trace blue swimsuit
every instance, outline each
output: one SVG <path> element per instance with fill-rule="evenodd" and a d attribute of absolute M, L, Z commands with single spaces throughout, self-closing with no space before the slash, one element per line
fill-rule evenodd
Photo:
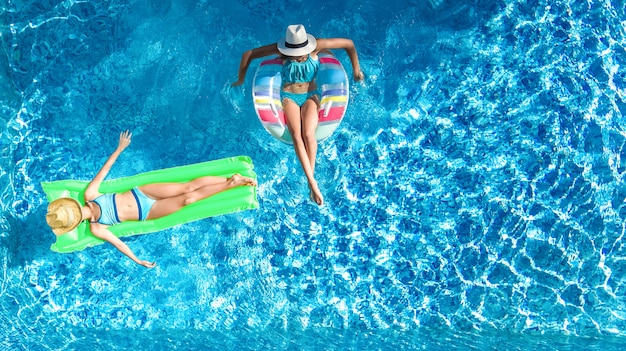
<path fill-rule="evenodd" d="M 283 83 L 297 83 L 312 82 L 317 75 L 320 63 L 319 62 L 319 58 L 313 60 L 310 55 L 309 55 L 306 61 L 302 62 L 294 61 L 289 59 L 285 59 L 282 69 L 282 77 Z M 320 94 L 317 90 L 304 93 L 298 93 L 286 92 L 281 90 L 281 99 L 287 98 L 295 102 L 298 106 L 302 106 L 309 97 Z"/>
<path fill-rule="evenodd" d="M 101 214 L 97 222 L 104 225 L 113 225 L 121 223 L 118 216 L 115 200 L 115 193 L 107 193 L 98 197 L 92 201 L 99 206 Z M 131 192 L 135 198 L 138 208 L 139 216 L 138 220 L 145 220 L 147 217 L 149 212 L 156 200 L 150 198 L 144 194 L 137 188 L 132 188 Z"/>

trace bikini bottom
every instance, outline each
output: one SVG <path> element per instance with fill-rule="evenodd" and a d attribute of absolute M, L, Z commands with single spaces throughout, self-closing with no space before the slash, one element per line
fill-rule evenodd
<path fill-rule="evenodd" d="M 146 195 L 137 188 L 136 187 L 130 190 L 134 196 L 137 203 L 139 215 L 139 220 L 146 220 L 147 216 L 148 216 L 149 212 L 156 201 Z"/>
<path fill-rule="evenodd" d="M 300 107 L 306 102 L 306 100 L 315 95 L 319 96 L 319 91 L 315 90 L 316 91 L 312 91 L 304 93 L 296 93 L 281 91 L 281 100 L 287 98 L 285 99 L 289 99 L 295 103 Z"/>

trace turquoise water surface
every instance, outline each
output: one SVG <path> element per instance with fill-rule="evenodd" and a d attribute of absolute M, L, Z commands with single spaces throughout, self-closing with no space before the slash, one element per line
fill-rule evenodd
<path fill-rule="evenodd" d="M 21 1 L 0 2 L 0 229 L 0 350 L 156 349 L 327 350 L 451 350 L 618 350 L 626 341 L 626 185 L 626 6 L 623 1 L 526 0 L 334 1 L 191 1 L 187 0 Z M 202 220 L 160 232 L 124 239 L 140 257 L 158 262 L 150 271 L 128 260 L 108 244 L 67 255 L 49 250 L 55 239 L 44 220 L 47 203 L 40 182 L 64 179 L 91 179 L 115 147 L 120 130 L 131 129 L 134 141 L 111 170 L 110 179 L 158 169 L 238 155 L 251 155 L 258 178 L 259 209 Z M 251 99 L 252 76 L 259 62 L 252 63 L 244 86 L 231 88 L 244 50 L 277 41 L 292 23 L 303 23 L 315 37 L 348 37 L 355 41 L 366 80 L 351 86 L 349 111 L 337 132 L 320 146 L 316 174 L 327 203 L 321 209 L 310 201 L 305 178 L 290 147 L 273 139 L 258 122 Z M 352 76 L 347 55 L 340 51 L 336 54 Z"/>

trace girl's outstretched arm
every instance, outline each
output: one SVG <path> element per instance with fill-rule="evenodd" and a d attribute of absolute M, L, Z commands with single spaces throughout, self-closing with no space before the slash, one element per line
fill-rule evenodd
<path fill-rule="evenodd" d="M 236 86 L 240 85 L 244 83 L 246 73 L 250 63 L 254 59 L 280 53 L 278 50 L 276 43 L 271 44 L 249 50 L 243 53 L 240 64 L 238 74 L 238 81 L 232 83 L 232 86 Z"/>
<path fill-rule="evenodd" d="M 364 79 L 364 75 L 361 70 L 358 55 L 354 44 L 351 39 L 339 38 L 318 38 L 317 41 L 317 46 L 316 50 L 317 52 L 328 49 L 344 49 L 348 55 L 353 69 L 353 76 L 355 81 L 359 81 Z"/>
<path fill-rule="evenodd" d="M 85 201 L 89 201 L 94 199 L 100 195 L 99 190 L 98 190 L 101 183 L 104 179 L 110 170 L 112 166 L 122 152 L 130 143 L 132 134 L 128 130 L 121 133 L 120 134 L 118 146 L 115 150 L 109 157 L 105 163 L 99 171 L 88 185 L 85 191 L 84 196 Z"/>
<path fill-rule="evenodd" d="M 106 241 L 110 243 L 114 246 L 121 252 L 132 260 L 136 263 L 143 266 L 147 268 L 152 268 L 156 266 L 156 262 L 152 262 L 141 260 L 137 258 L 133 251 L 120 239 L 107 229 L 108 226 L 95 223 L 90 225 L 90 228 L 93 234 L 98 238 Z"/>

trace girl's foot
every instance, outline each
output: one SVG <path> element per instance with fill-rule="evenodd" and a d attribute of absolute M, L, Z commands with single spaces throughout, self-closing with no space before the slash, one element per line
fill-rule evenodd
<path fill-rule="evenodd" d="M 256 180 L 252 178 L 246 177 L 244 177 L 238 174 L 235 174 L 230 178 L 228 180 L 232 185 L 233 187 L 246 185 L 249 186 L 256 186 L 257 184 Z"/>
<path fill-rule="evenodd" d="M 324 201 L 323 197 L 316 182 L 314 180 L 313 184 L 309 184 L 310 192 L 310 197 L 312 201 L 316 203 L 320 206 L 323 205 Z"/>

